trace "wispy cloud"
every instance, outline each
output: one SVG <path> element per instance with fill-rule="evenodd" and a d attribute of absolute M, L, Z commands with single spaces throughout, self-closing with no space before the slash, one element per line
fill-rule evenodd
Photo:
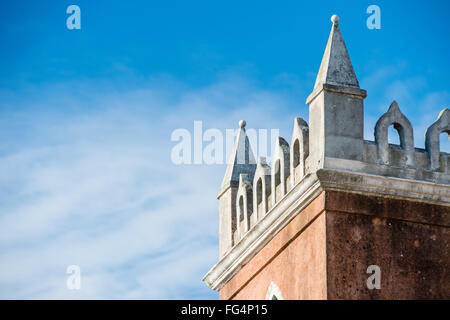
<path fill-rule="evenodd" d="M 262 90 L 243 78 L 228 76 L 204 88 L 192 89 L 171 79 L 148 80 L 145 86 L 115 87 L 107 83 L 74 83 L 47 85 L 39 88 L 23 88 L 24 92 L 3 92 L 1 112 L 3 138 L 0 143 L 0 259 L 0 298 L 217 298 L 215 294 L 200 279 L 218 259 L 218 214 L 215 196 L 223 176 L 224 166 L 176 166 L 170 162 L 171 131 L 179 127 L 192 128 L 193 120 L 203 120 L 205 127 L 223 128 L 228 124 L 232 129 L 240 118 L 251 117 L 250 125 L 274 127 L 290 119 L 289 110 L 293 102 L 277 92 Z M 73 264 L 81 266 L 82 290 L 72 292 L 66 288 L 66 267 Z"/>

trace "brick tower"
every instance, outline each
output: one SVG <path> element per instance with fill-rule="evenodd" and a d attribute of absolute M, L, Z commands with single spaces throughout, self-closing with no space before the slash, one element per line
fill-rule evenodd
<path fill-rule="evenodd" d="M 450 133 L 450 111 L 445 108 L 425 133 L 425 149 L 415 148 L 412 126 L 395 101 L 379 119 L 374 129 L 374 141 L 364 140 L 364 100 L 367 92 L 360 88 L 339 28 L 339 18 L 333 15 L 331 31 L 313 91 L 306 101 L 309 107 L 309 124 L 301 118 L 295 118 L 290 146 L 281 136 L 277 139 L 271 167 L 262 157 L 255 161 L 245 130 L 245 121 L 241 121 L 238 137 L 218 196 L 219 208 L 220 257 L 218 262 L 203 279 L 212 289 L 220 291 L 220 299 L 450 299 L 450 156 L 440 151 L 439 138 L 442 132 Z M 392 124 L 400 137 L 400 145 L 388 144 L 388 129 Z"/>

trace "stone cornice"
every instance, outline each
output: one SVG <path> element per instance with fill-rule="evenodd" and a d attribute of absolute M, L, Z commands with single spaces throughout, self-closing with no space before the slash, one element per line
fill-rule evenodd
<path fill-rule="evenodd" d="M 321 169 L 316 172 L 308 175 L 282 198 L 253 228 L 249 230 L 237 244 L 207 273 L 203 279 L 212 289 L 219 290 L 251 259 L 282 229 L 323 191 L 339 191 L 421 202 L 436 204 L 450 207 L 450 185 L 399 178 L 382 176 L 334 169 Z"/>
<path fill-rule="evenodd" d="M 317 172 L 318 178 L 324 190 L 337 191 L 342 191 L 367 195 L 377 196 L 428 203 L 441 205 L 450 206 L 450 185 L 439 184 L 430 182 L 391 177 L 380 176 L 364 173 L 360 173 L 345 171 L 321 169 Z"/>
<path fill-rule="evenodd" d="M 338 93 L 340 93 L 361 98 L 364 99 L 367 95 L 367 91 L 359 88 L 341 86 L 329 84 L 319 84 L 308 97 L 306 101 L 306 105 L 310 105 L 315 98 L 323 91 L 333 92 Z"/>

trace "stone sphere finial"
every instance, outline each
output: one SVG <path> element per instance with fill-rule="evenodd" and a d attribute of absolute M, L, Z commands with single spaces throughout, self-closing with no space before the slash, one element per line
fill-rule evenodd
<path fill-rule="evenodd" d="M 246 124 L 246 121 L 244 120 L 240 120 L 239 123 L 239 127 L 241 128 L 245 128 Z"/>
<path fill-rule="evenodd" d="M 339 17 L 338 15 L 334 15 L 331 17 L 331 21 L 332 21 L 334 25 L 338 25 L 339 21 Z"/>

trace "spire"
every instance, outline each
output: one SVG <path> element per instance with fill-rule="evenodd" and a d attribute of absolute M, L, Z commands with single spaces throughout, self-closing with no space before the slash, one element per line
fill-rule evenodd
<path fill-rule="evenodd" d="M 249 181 L 253 181 L 254 174 L 256 169 L 256 162 L 252 151 L 250 145 L 248 137 L 245 130 L 246 123 L 243 119 L 239 123 L 239 129 L 231 155 L 221 187 L 221 191 L 224 191 L 228 186 L 233 185 L 239 185 L 240 174 L 248 174 Z"/>
<path fill-rule="evenodd" d="M 335 158 L 361 161 L 363 157 L 364 147 L 364 99 L 367 95 L 366 91 L 360 88 L 343 39 L 339 27 L 339 18 L 335 15 L 330 19 L 333 23 L 323 58 L 313 91 L 306 100 L 309 110 L 309 169 L 314 171 L 327 166 L 325 158 Z"/>
<path fill-rule="evenodd" d="M 359 84 L 357 79 L 344 41 L 339 26 L 339 18 L 336 14 L 330 18 L 333 23 L 326 48 L 316 80 L 314 88 L 315 89 L 322 84 L 328 84 L 347 87 L 359 88 Z"/>

